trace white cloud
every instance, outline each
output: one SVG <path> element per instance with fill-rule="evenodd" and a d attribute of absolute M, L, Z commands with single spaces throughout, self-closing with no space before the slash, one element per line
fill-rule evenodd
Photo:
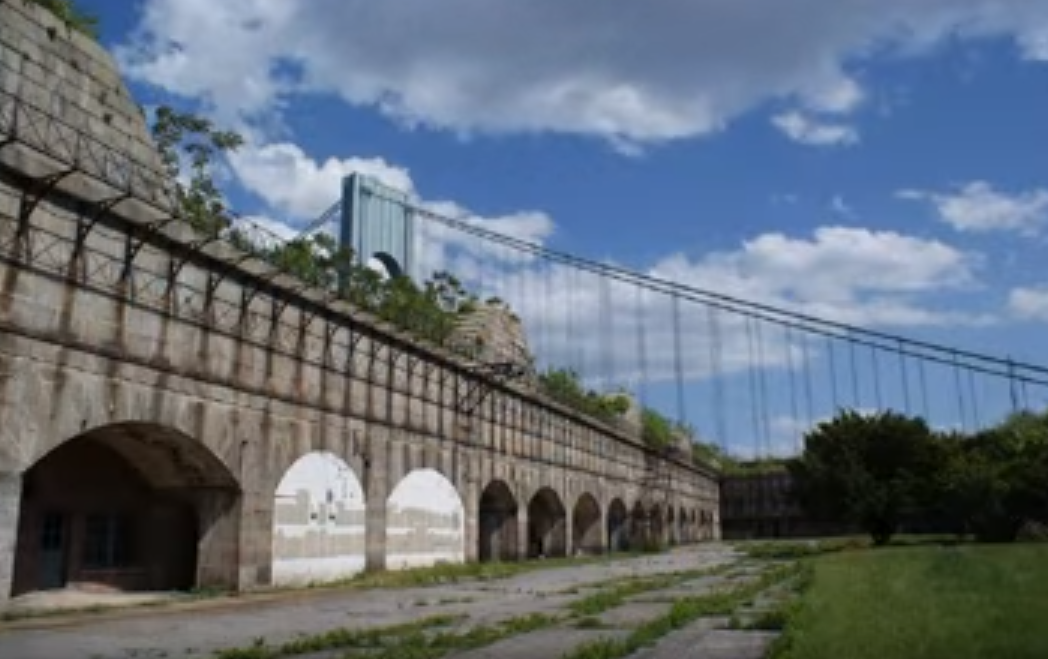
<path fill-rule="evenodd" d="M 829 210 L 834 214 L 846 219 L 853 219 L 857 217 L 855 210 L 847 203 L 843 196 L 838 194 L 833 196 L 829 203 Z"/>
<path fill-rule="evenodd" d="M 272 208 L 297 219 L 311 219 L 317 217 L 341 196 L 342 179 L 352 173 L 366 174 L 393 188 L 409 193 L 415 189 L 407 169 L 391 165 L 381 158 L 330 158 L 319 164 L 295 144 L 280 143 L 257 146 L 250 143 L 229 156 L 230 165 L 241 183 L 248 189 L 258 195 Z"/>
<path fill-rule="evenodd" d="M 733 251 L 710 253 L 693 260 L 679 254 L 666 257 L 645 271 L 652 277 L 821 318 L 869 328 L 933 327 L 986 324 L 991 318 L 944 308 L 936 302 L 944 292 L 970 290 L 978 284 L 975 274 L 981 259 L 938 242 L 893 233 L 854 228 L 823 227 L 808 238 L 763 233 Z M 760 355 L 748 343 L 751 328 L 742 315 L 714 310 L 718 332 L 711 332 L 709 306 L 684 299 L 675 313 L 670 297 L 590 275 L 534 264 L 486 281 L 524 317 L 532 345 L 556 364 L 583 363 L 591 375 L 612 362 L 615 374 L 608 379 L 615 383 L 674 379 L 674 325 L 679 325 L 687 355 L 682 367 L 686 380 L 711 376 L 714 367 L 708 356 L 712 350 L 720 356 L 720 374 L 738 373 L 755 363 L 775 370 L 801 364 L 804 358 L 796 333 L 791 341 L 781 328 L 764 323 Z"/>
<path fill-rule="evenodd" d="M 1039 287 L 1021 287 L 1011 290 L 1009 297 L 1009 310 L 1017 317 L 1021 319 L 1048 322 L 1048 285 Z"/>
<path fill-rule="evenodd" d="M 767 233 L 745 242 L 739 251 L 709 254 L 698 262 L 691 262 L 679 255 L 664 260 L 655 270 L 666 278 L 684 282 L 702 282 L 703 288 L 727 292 L 749 300 L 783 303 L 801 307 L 824 306 L 831 317 L 856 314 L 846 308 L 864 298 L 882 310 L 897 309 L 892 298 L 877 298 L 882 295 L 904 295 L 970 287 L 976 282 L 975 271 L 980 260 L 974 255 L 959 251 L 939 241 L 916 238 L 889 231 L 830 226 L 818 228 L 811 239 L 792 238 L 780 233 Z M 891 324 L 891 320 L 873 313 L 866 322 Z"/>
<path fill-rule="evenodd" d="M 1048 190 L 1040 188 L 1023 192 L 1009 193 L 996 190 L 991 184 L 984 181 L 973 181 L 958 188 L 955 192 L 939 193 L 921 190 L 901 190 L 896 195 L 903 199 L 928 202 L 934 207 L 940 220 L 950 225 L 956 230 L 968 232 L 1013 231 L 1029 235 L 1038 233 L 1048 220 Z"/>
<path fill-rule="evenodd" d="M 791 111 L 776 115 L 771 120 L 772 124 L 790 139 L 799 143 L 812 146 L 842 146 L 856 144 L 859 140 L 859 135 L 856 129 L 845 124 L 825 122 L 814 118 L 798 111 Z"/>
<path fill-rule="evenodd" d="M 549 131 L 599 136 L 623 145 L 681 139 L 715 132 L 740 115 L 770 101 L 781 100 L 815 113 L 845 113 L 858 108 L 866 94 L 847 68 L 884 53 L 918 57 L 946 39 L 1012 38 L 1026 59 L 1048 60 L 1048 4 L 1026 0 L 975 2 L 968 0 L 827 0 L 700 2 L 677 0 L 653 8 L 625 2 L 596 5 L 560 1 L 388 0 L 377 2 L 252 0 L 220 4 L 208 0 L 147 0 L 137 34 L 118 52 L 126 74 L 177 93 L 206 98 L 222 117 L 276 114 L 290 95 L 301 92 L 332 93 L 355 105 L 372 106 L 401 122 L 457 131 L 506 132 Z M 849 133 L 838 130 L 802 131 L 811 139 L 840 142 Z"/>

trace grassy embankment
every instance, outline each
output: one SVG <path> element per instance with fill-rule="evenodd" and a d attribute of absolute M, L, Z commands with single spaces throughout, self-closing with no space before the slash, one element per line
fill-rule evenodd
<path fill-rule="evenodd" d="M 771 655 L 777 659 L 982 659 L 990 657 L 1017 659 L 1048 657 L 1048 545 L 962 545 L 958 546 L 916 546 L 840 552 L 813 558 L 814 576 L 800 604 L 789 618 L 786 633 Z"/>

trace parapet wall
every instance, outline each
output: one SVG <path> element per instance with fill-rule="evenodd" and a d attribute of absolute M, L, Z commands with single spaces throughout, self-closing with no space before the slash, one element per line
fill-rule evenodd
<path fill-rule="evenodd" d="M 42 151 L 74 156 L 80 167 L 114 183 L 134 177 L 135 196 L 167 207 L 166 197 L 170 189 L 162 175 L 163 166 L 147 126 L 143 110 L 134 102 L 111 56 L 92 39 L 70 28 L 47 10 L 24 0 L 0 0 L 0 123 L 16 122 L 21 136 Z M 19 169 L 33 171 L 32 163 L 21 162 Z M 18 113 L 13 115 L 15 104 L 8 99 L 18 99 Z"/>

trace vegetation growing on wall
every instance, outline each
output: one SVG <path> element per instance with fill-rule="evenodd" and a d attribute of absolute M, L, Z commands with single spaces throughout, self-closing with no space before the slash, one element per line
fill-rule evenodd
<path fill-rule="evenodd" d="M 514 319 L 518 318 L 504 301 L 494 296 L 482 302 L 449 272 L 437 272 L 420 287 L 408 276 L 385 277 L 359 261 L 349 248 L 339 246 L 333 237 L 323 232 L 284 241 L 259 241 L 232 220 L 226 202 L 213 179 L 215 161 L 244 144 L 238 133 L 216 128 L 210 120 L 164 106 L 157 109 L 152 131 L 162 162 L 175 187 L 176 201 L 183 218 L 196 230 L 207 235 L 223 235 L 233 245 L 310 284 L 371 313 L 403 331 L 444 346 L 463 318 L 483 305 L 504 310 Z M 584 388 L 577 373 L 569 369 L 551 369 L 537 378 L 541 392 L 582 413 L 609 423 L 622 419 L 631 406 L 627 393 L 602 394 Z M 674 446 L 678 438 L 693 439 L 694 431 L 645 406 L 641 411 L 641 439 L 653 448 L 664 449 Z"/>
<path fill-rule="evenodd" d="M 48 10 L 67 25 L 71 29 L 78 31 L 94 39 L 98 39 L 99 17 L 87 13 L 78 7 L 74 0 L 24 0 L 27 2 L 31 2 Z"/>

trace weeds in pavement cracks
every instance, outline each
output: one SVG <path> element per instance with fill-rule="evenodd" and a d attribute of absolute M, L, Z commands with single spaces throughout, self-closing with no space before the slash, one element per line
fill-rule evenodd
<path fill-rule="evenodd" d="M 629 655 L 643 647 L 653 645 L 662 637 L 673 631 L 684 627 L 702 617 L 729 614 L 740 604 L 781 581 L 797 577 L 804 568 L 799 565 L 788 565 L 773 568 L 753 582 L 730 589 L 693 597 L 683 598 L 674 603 L 668 612 L 643 624 L 624 639 L 604 638 L 580 645 L 563 655 L 561 659 L 617 659 Z"/>
<path fill-rule="evenodd" d="M 508 637 L 542 628 L 555 623 L 559 620 L 539 613 L 509 619 L 497 624 L 474 627 L 464 632 L 435 630 L 464 620 L 465 616 L 434 616 L 412 623 L 388 627 L 359 630 L 339 629 L 315 635 L 304 636 L 280 645 L 267 645 L 263 639 L 258 639 L 250 646 L 223 650 L 214 654 L 212 659 L 278 659 L 319 652 L 346 649 L 368 649 L 367 656 L 372 659 L 432 659 L 457 650 L 466 650 L 486 645 Z"/>

